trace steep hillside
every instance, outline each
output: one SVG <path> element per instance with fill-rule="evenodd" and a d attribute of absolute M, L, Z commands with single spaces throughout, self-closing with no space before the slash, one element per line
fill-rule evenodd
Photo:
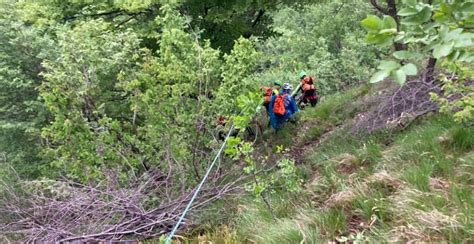
<path fill-rule="evenodd" d="M 290 125 L 277 137 L 278 141 L 272 145 L 286 144 L 288 156 L 296 160 L 300 173 L 304 179 L 304 190 L 299 194 L 272 195 L 270 199 L 271 211 L 263 201 L 246 198 L 242 199 L 233 220 L 220 229 L 206 232 L 197 239 L 221 242 L 280 243 L 315 243 L 331 241 L 473 241 L 474 227 L 473 223 L 474 211 L 473 189 L 474 177 L 474 130 L 454 123 L 451 118 L 434 113 L 418 118 L 406 128 L 370 134 L 354 133 L 353 123 L 357 115 L 368 110 L 375 105 L 374 98 L 381 88 L 363 86 L 326 98 L 316 107 L 303 110 L 300 122 L 296 125 Z"/>
<path fill-rule="evenodd" d="M 353 241 L 427 241 L 474 242 L 473 212 L 474 108 L 474 0 L 399 1 L 377 0 L 290 1 L 284 0 L 221 1 L 107 0 L 0 0 L 0 243 L 43 243 L 176 242 L 208 241 L 219 243 L 309 243 Z"/>

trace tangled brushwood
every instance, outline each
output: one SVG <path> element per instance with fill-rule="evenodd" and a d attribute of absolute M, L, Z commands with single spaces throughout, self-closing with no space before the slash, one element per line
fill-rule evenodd
<path fill-rule="evenodd" d="M 439 105 L 432 100 L 430 94 L 432 93 L 441 94 L 442 90 L 442 83 L 435 79 L 427 79 L 422 75 L 417 79 L 411 80 L 402 86 L 397 88 L 394 92 L 388 92 L 380 96 L 378 100 L 381 101 L 380 105 L 374 107 L 371 111 L 359 115 L 356 121 L 355 128 L 358 132 L 369 133 L 385 129 L 401 129 L 405 128 L 414 120 L 420 116 L 439 109 Z"/>
<path fill-rule="evenodd" d="M 80 242 L 125 240 L 129 238 L 138 239 L 154 238 L 170 232 L 192 196 L 193 190 L 175 190 L 170 185 L 170 175 L 157 171 L 142 176 L 126 188 L 117 186 L 111 181 L 92 186 L 79 184 L 71 181 L 17 181 L 16 183 L 1 181 L 0 186 L 2 190 L 0 198 L 0 238 L 7 240 L 19 240 L 27 242 L 53 243 L 60 242 Z M 193 219 L 193 212 L 198 209 L 208 207 L 216 200 L 227 194 L 242 190 L 239 183 L 244 178 L 239 178 L 230 182 L 222 183 L 225 176 L 215 174 L 209 180 L 196 199 L 190 213 L 182 224 L 182 228 L 192 227 L 195 223 Z"/>

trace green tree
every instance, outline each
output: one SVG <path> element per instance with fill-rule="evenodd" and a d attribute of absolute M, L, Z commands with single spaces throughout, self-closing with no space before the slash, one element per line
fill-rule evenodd
<path fill-rule="evenodd" d="M 54 165 L 70 175 L 83 181 L 89 181 L 105 177 L 111 169 L 119 174 L 121 181 L 136 176 L 153 166 L 165 171 L 172 168 L 181 170 L 184 180 L 198 179 L 204 166 L 196 163 L 208 157 L 207 153 L 212 151 L 215 122 L 220 114 L 233 115 L 236 95 L 246 91 L 248 83 L 239 83 L 255 69 L 257 54 L 250 41 L 242 39 L 237 42 L 233 51 L 222 59 L 219 51 L 212 48 L 209 42 L 200 40 L 199 33 L 186 33 L 187 21 L 172 5 L 165 5 L 159 10 L 164 14 L 156 19 L 156 27 L 161 32 L 156 34 L 160 48 L 155 52 L 141 47 L 139 35 L 132 31 L 112 31 L 109 22 L 98 20 L 83 21 L 73 26 L 66 25 L 57 30 L 59 58 L 45 61 L 44 83 L 40 92 L 53 116 L 52 124 L 42 130 L 50 144 L 47 150 L 54 160 Z"/>
<path fill-rule="evenodd" d="M 58 59 L 47 59 L 44 63 L 45 69 L 44 76 L 46 80 L 41 86 L 41 95 L 53 118 L 50 125 L 42 130 L 42 134 L 48 141 L 48 153 L 56 166 L 73 176 L 83 179 L 98 177 L 99 171 L 102 167 L 134 169 L 138 163 L 133 154 L 129 154 L 127 150 L 133 150 L 127 143 L 127 138 L 124 133 L 131 130 L 132 114 L 129 110 L 125 97 L 128 93 L 116 87 L 120 74 L 125 74 L 132 73 L 141 54 L 137 36 L 129 32 L 112 33 L 108 31 L 108 24 L 101 21 L 81 22 L 70 30 L 67 25 L 55 32 L 58 40 L 57 48 L 59 53 Z"/>
<path fill-rule="evenodd" d="M 26 26 L 18 19 L 18 13 L 14 6 L 16 1 L 6 0 L 0 0 L 0 7 L 0 61 L 0 144 L 1 152 L 8 162 L 12 163 L 17 172 L 26 177 L 36 177 L 41 174 L 40 169 L 47 165 L 40 157 L 39 153 L 42 142 L 39 133 L 40 128 L 45 125 L 48 113 L 39 99 L 37 88 L 41 81 L 39 74 L 43 69 L 41 59 L 54 53 L 53 42 L 50 37 L 40 30 Z"/>
<path fill-rule="evenodd" d="M 272 13 L 273 19 L 272 30 L 277 34 L 262 43 L 258 48 L 264 53 L 264 58 L 261 63 L 262 72 L 256 78 L 267 83 L 272 80 L 280 79 L 286 82 L 296 83 L 298 79 L 297 75 L 302 69 L 315 76 L 321 93 L 333 92 L 346 86 L 355 84 L 369 76 L 370 68 L 374 66 L 375 54 L 375 49 L 362 42 L 365 32 L 354 20 L 362 18 L 370 11 L 370 6 L 364 1 L 334 1 L 330 3 L 312 4 L 296 7 L 287 7 Z"/>
<path fill-rule="evenodd" d="M 143 43 L 153 49 L 157 49 L 156 39 L 152 34 L 155 30 L 154 19 L 161 15 L 160 8 L 169 1 L 157 0 L 138 1 L 134 0 L 118 0 L 114 1 L 100 0 L 96 1 L 84 0 L 67 0 L 63 1 L 47 0 L 23 0 L 18 5 L 22 10 L 23 19 L 41 26 L 46 25 L 53 26 L 58 23 L 74 23 L 78 21 L 94 19 L 103 19 L 111 23 L 110 29 L 121 29 L 132 28 L 142 36 L 150 39 Z M 227 53 L 232 49 L 234 41 L 241 36 L 248 38 L 252 36 L 267 37 L 272 34 L 268 27 L 271 21 L 271 12 L 283 5 L 304 4 L 308 0 L 296 2 L 288 0 L 280 1 L 274 0 L 257 0 L 247 1 L 229 0 L 225 1 L 213 0 L 196 1 L 190 0 L 182 1 L 173 1 L 180 13 L 189 17 L 189 22 L 192 27 L 200 30 L 203 38 L 210 40 L 213 48 L 219 48 Z"/>

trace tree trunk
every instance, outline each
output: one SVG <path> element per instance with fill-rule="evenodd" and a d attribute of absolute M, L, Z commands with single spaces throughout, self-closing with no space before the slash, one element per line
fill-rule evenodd
<path fill-rule="evenodd" d="M 259 22 L 263 16 L 265 12 L 266 11 L 262 9 L 261 8 L 258 12 L 256 19 L 253 21 L 251 27 L 253 28 L 257 27 L 256 26 Z"/>
<path fill-rule="evenodd" d="M 397 13 L 396 1 L 394 0 L 387 0 L 387 4 L 388 8 L 387 13 L 388 11 L 389 15 L 395 19 L 397 26 L 397 32 L 400 32 L 400 19 Z M 395 51 L 406 50 L 407 50 L 407 45 L 406 45 L 402 43 L 396 42 L 395 41 L 394 46 Z"/>
<path fill-rule="evenodd" d="M 427 64 L 425 74 L 424 81 L 427 82 L 431 81 L 433 77 L 434 72 L 437 59 L 430 57 Z"/>
<path fill-rule="evenodd" d="M 387 9 L 388 15 L 389 15 L 394 18 L 397 24 L 397 31 L 400 31 L 400 20 L 397 14 L 397 11 L 396 4 L 395 0 L 387 0 Z"/>
<path fill-rule="evenodd" d="M 396 0 L 387 0 L 387 8 L 382 7 L 378 4 L 377 0 L 370 0 L 370 1 L 374 8 L 378 10 L 382 14 L 391 16 L 395 20 L 397 27 L 397 32 L 401 31 L 400 30 L 400 19 L 398 15 L 397 16 L 397 11 Z M 395 51 L 406 50 L 408 48 L 406 44 L 396 42 L 395 41 L 394 46 Z"/>

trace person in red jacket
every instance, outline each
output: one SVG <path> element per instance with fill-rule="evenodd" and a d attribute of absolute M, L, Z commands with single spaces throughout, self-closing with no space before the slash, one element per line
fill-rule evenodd
<path fill-rule="evenodd" d="M 305 105 L 309 103 L 310 103 L 313 108 L 317 103 L 318 101 L 317 87 L 316 89 L 314 78 L 306 75 L 305 71 L 301 71 L 299 75 L 300 80 L 300 84 L 298 89 L 296 93 L 300 91 L 303 93 L 302 98 L 298 101 L 298 105 L 302 105 L 301 104 Z"/>

